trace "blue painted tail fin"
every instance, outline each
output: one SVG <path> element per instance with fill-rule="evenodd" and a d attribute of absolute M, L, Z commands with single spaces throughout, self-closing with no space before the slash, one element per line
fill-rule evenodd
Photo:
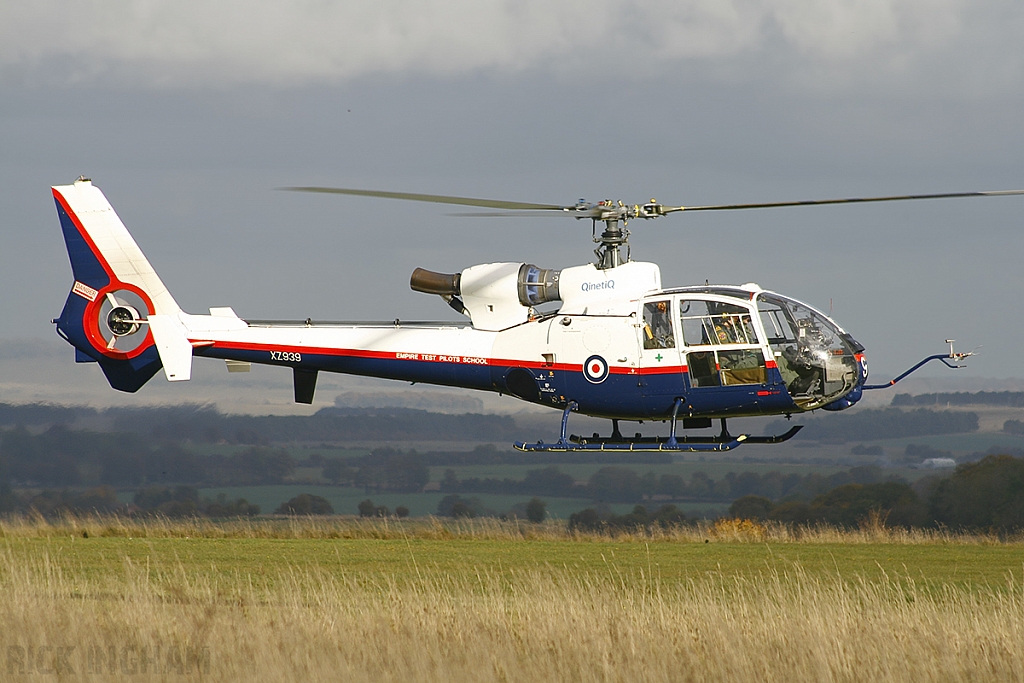
<path fill-rule="evenodd" d="M 59 318 L 55 320 L 58 334 L 76 348 L 76 362 L 98 362 L 113 389 L 135 393 L 163 366 L 149 326 L 148 317 L 152 315 L 176 315 L 180 309 L 101 192 L 87 179 L 81 178 L 72 185 L 52 187 L 53 194 L 75 281 Z"/>

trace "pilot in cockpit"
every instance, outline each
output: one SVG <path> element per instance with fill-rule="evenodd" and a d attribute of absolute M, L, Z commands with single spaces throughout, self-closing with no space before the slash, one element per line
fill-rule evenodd
<path fill-rule="evenodd" d="M 784 373 L 784 380 L 788 381 L 787 388 L 790 394 L 795 396 L 813 393 L 820 389 L 821 370 L 813 361 L 813 357 L 808 348 L 802 344 L 799 348 L 789 344 L 782 351 L 782 356 L 786 362 L 784 366 L 780 366 L 780 371 L 784 368 L 797 376 L 791 380 Z"/>

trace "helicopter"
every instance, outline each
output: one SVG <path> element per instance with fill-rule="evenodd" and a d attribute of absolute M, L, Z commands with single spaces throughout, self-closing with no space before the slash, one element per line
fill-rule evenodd
<path fill-rule="evenodd" d="M 113 389 L 135 393 L 162 368 L 169 382 L 190 380 L 194 356 L 225 360 L 228 372 L 247 372 L 253 363 L 292 369 L 295 402 L 312 404 L 319 372 L 332 372 L 496 392 L 563 412 L 558 441 L 513 444 L 523 451 L 728 451 L 745 444 L 775 444 L 791 439 L 802 426 L 775 435 L 731 434 L 727 419 L 844 410 L 859 402 L 865 390 L 888 388 L 933 359 L 955 369 L 974 352 L 956 352 L 950 339 L 948 353 L 930 355 L 888 383 L 869 384 L 865 347 L 827 315 L 805 303 L 754 284 L 663 287 L 659 266 L 631 259 L 628 221 L 657 219 L 675 213 L 1024 194 L 1024 190 L 1013 190 L 700 206 L 669 206 L 653 201 L 630 205 L 617 201 L 555 205 L 450 196 L 324 187 L 292 187 L 285 190 L 447 204 L 490 209 L 470 216 L 553 213 L 592 222 L 595 262 L 555 270 L 521 262 L 487 262 L 450 275 L 417 268 L 410 277 L 410 289 L 438 297 L 469 320 L 464 323 L 394 320 L 381 322 L 241 319 L 231 307 L 212 307 L 207 316 L 183 312 L 99 189 L 83 176 L 72 184 L 51 187 L 75 280 L 60 316 L 52 320 L 58 334 L 75 348 L 76 363 L 97 363 Z M 612 420 L 610 435 L 576 436 L 567 431 L 572 412 Z M 619 422 L 668 421 L 669 436 L 623 435 Z M 709 428 L 718 420 L 722 431 L 714 435 L 685 433 Z"/>

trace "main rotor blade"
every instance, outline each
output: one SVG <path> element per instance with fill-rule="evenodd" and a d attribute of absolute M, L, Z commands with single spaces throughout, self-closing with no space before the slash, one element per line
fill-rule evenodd
<path fill-rule="evenodd" d="M 321 187 L 290 187 L 281 189 L 290 191 L 352 195 L 435 203 L 471 206 L 498 209 L 527 210 L 549 210 L 568 211 L 571 207 L 552 205 L 450 196 L 352 189 Z"/>
<path fill-rule="evenodd" d="M 544 212 L 537 210 L 507 210 L 505 211 L 477 212 L 458 212 L 444 214 L 450 217 L 473 218 L 502 217 L 500 218 L 513 217 L 542 218 L 562 218 L 559 214 L 548 212 Z M 570 210 L 565 208 L 566 213 L 575 214 Z M 581 217 L 590 217 L 586 215 Z"/>
<path fill-rule="evenodd" d="M 1000 191 L 990 191 L 910 195 L 816 200 L 718 205 L 666 207 L 662 209 L 663 214 L 682 211 L 704 211 L 748 209 L 824 205 L 851 203 L 860 203 L 931 199 L 977 197 L 991 196 L 1024 195 L 1024 190 L 1004 190 Z"/>

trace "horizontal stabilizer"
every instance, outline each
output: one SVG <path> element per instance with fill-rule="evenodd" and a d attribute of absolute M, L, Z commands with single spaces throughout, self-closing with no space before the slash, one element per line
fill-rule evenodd
<path fill-rule="evenodd" d="M 185 381 L 190 379 L 192 366 L 192 354 L 193 348 L 187 336 L 186 329 L 175 316 L 163 315 L 150 315 L 148 319 L 150 329 L 168 381 Z"/>

